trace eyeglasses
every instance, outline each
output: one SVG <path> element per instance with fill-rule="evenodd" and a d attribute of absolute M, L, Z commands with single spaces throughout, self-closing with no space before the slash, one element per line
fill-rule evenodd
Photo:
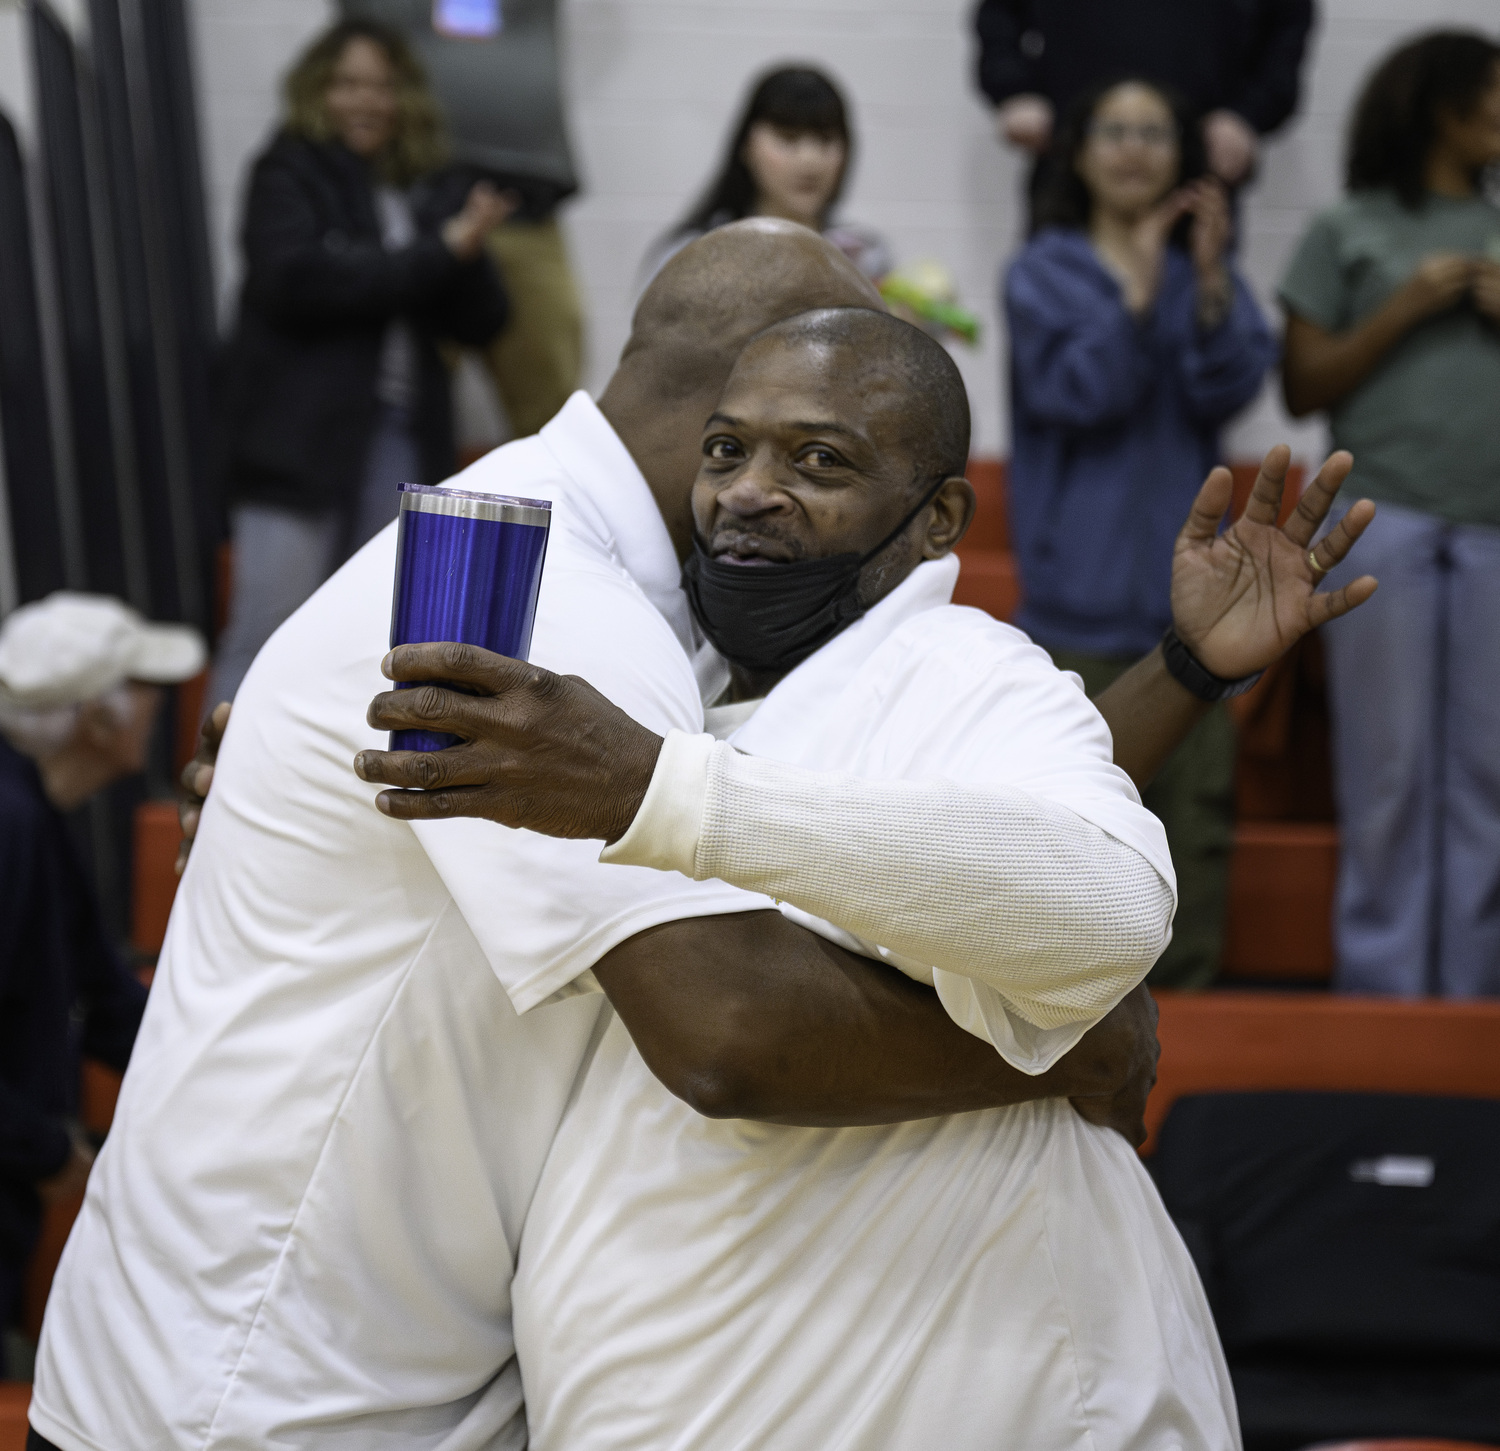
<path fill-rule="evenodd" d="M 1172 149 L 1177 143 L 1177 133 L 1173 127 L 1154 124 L 1133 125 L 1112 121 L 1095 122 L 1090 125 L 1088 132 L 1089 137 L 1112 147 L 1122 146 L 1132 140 L 1149 149 L 1160 150 Z"/>

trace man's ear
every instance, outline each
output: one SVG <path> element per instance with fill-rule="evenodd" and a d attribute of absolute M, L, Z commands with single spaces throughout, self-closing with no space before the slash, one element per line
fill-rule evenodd
<path fill-rule="evenodd" d="M 974 488 L 965 477 L 951 476 L 945 480 L 933 499 L 931 518 L 923 543 L 923 559 L 936 559 L 951 553 L 965 535 L 972 521 L 977 503 Z"/>

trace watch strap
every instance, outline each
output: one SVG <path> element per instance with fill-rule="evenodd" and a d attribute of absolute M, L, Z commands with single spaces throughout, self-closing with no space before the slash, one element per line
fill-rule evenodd
<path fill-rule="evenodd" d="M 1177 635 L 1174 628 L 1169 627 L 1162 638 L 1162 651 L 1168 673 L 1193 696 L 1207 703 L 1214 703 L 1240 695 L 1248 691 L 1262 678 L 1263 670 L 1238 679 L 1225 679 L 1214 674 L 1201 664 Z"/>

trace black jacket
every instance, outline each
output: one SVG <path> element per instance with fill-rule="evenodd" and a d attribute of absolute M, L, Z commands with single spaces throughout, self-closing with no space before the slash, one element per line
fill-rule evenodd
<path fill-rule="evenodd" d="M 995 105 L 1020 93 L 1038 93 L 1050 99 L 1061 116 L 1073 100 L 1096 84 L 1136 74 L 1177 90 L 1202 113 L 1223 107 L 1237 112 L 1263 135 L 1279 127 L 1297 107 L 1301 59 L 1313 18 L 1312 0 L 982 0 L 975 21 L 980 41 L 979 85 Z"/>
<path fill-rule="evenodd" d="M 126 1068 L 145 1005 L 146 990 L 123 964 L 105 936 L 92 895 L 75 856 L 65 822 L 44 793 L 35 765 L 0 738 L 0 1013 L 0 1322 L 6 1325 L 42 1220 L 34 1185 L 62 1169 L 72 1146 L 65 1122 L 79 1106 L 80 1054 L 96 1058 L 121 1071 Z"/>
<path fill-rule="evenodd" d="M 440 240 L 440 226 L 463 205 L 463 188 L 442 174 L 416 187 L 412 198 L 419 234 L 412 246 L 396 251 L 383 250 L 371 174 L 366 164 L 342 146 L 282 134 L 257 161 L 251 179 L 242 238 L 246 269 L 238 328 L 228 357 L 222 417 L 224 465 L 230 498 L 311 511 L 347 506 L 357 495 L 377 414 L 376 382 L 385 327 L 403 317 L 417 334 L 418 376 L 411 423 L 421 451 L 425 483 L 435 483 L 452 472 L 455 464 L 448 374 L 434 342 L 441 337 L 474 347 L 486 344 L 507 320 L 507 298 L 487 257 L 460 263 Z"/>

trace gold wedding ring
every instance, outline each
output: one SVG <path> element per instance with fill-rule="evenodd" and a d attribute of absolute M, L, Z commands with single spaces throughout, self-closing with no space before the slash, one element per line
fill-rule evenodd
<path fill-rule="evenodd" d="M 1318 563 L 1316 557 L 1315 547 L 1308 552 L 1308 559 L 1313 572 L 1319 574 L 1326 574 L 1329 570 Z"/>

